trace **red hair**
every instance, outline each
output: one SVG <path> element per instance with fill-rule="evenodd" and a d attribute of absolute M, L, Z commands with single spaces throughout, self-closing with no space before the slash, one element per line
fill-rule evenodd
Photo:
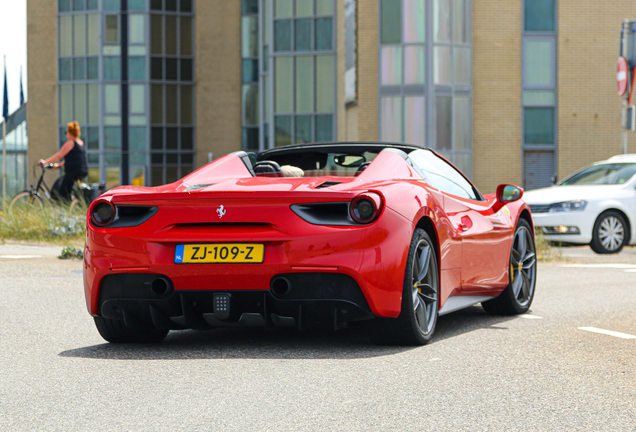
<path fill-rule="evenodd" d="M 68 133 L 76 139 L 80 137 L 81 133 L 80 126 L 78 122 L 76 121 L 67 124 L 67 133 Z"/>

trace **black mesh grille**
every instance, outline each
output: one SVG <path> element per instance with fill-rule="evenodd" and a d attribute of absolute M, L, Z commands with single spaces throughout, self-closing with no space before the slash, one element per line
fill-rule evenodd
<path fill-rule="evenodd" d="M 551 205 L 530 205 L 531 212 L 534 213 L 546 213 L 550 211 Z"/>

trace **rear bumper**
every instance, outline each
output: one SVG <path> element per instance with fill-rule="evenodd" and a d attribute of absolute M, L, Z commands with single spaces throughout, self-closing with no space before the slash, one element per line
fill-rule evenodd
<path fill-rule="evenodd" d="M 151 224 L 158 215 L 142 226 L 133 228 L 99 229 L 88 226 L 84 263 L 84 283 L 88 312 L 95 316 L 101 315 L 100 296 L 103 280 L 111 275 L 140 274 L 163 275 L 170 280 L 174 291 L 174 298 L 170 301 L 168 317 L 180 316 L 185 303 L 191 298 L 195 301 L 197 291 L 210 298 L 219 293 L 230 293 L 233 299 L 257 292 L 262 303 L 269 290 L 272 279 L 277 275 L 305 275 L 309 274 L 342 275 L 354 281 L 365 302 L 353 302 L 357 308 L 378 316 L 397 317 L 400 313 L 404 274 L 413 225 L 387 207 L 379 220 L 370 225 L 352 228 L 310 225 L 292 213 L 286 224 L 267 227 L 237 227 L 184 229 L 179 232 L 158 222 Z M 264 243 L 265 255 L 263 264 L 174 264 L 175 251 L 178 244 L 217 242 Z M 328 301 L 347 301 L 342 296 L 334 295 L 327 298 L 317 298 L 269 299 L 282 308 L 280 316 L 295 317 L 302 306 L 311 302 L 318 311 L 317 303 Z M 267 324 L 269 309 L 259 311 Z M 320 291 L 320 285 L 306 282 L 311 289 Z M 329 306 L 325 312 L 333 320 L 333 307 Z M 175 312 L 172 301 L 179 312 Z"/>
<path fill-rule="evenodd" d="M 98 308 L 100 315 L 106 318 L 124 321 L 127 326 L 133 328 L 155 328 L 171 330 L 186 329 L 207 329 L 223 327 L 290 327 L 300 329 L 315 327 L 327 327 L 337 329 L 351 322 L 372 318 L 372 313 L 357 283 L 350 276 L 334 273 L 311 273 L 278 275 L 290 281 L 291 290 L 287 293 L 277 295 L 270 291 L 248 290 L 239 291 L 191 290 L 176 291 L 171 281 L 165 275 L 147 274 L 110 275 L 102 280 Z M 159 289 L 152 283 L 160 279 Z"/>

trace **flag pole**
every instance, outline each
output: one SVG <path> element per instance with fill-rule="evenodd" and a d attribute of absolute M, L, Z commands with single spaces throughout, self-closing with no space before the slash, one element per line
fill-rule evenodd
<path fill-rule="evenodd" d="M 3 123 L 3 145 L 2 149 L 3 161 L 3 176 L 2 199 L 2 207 L 3 213 L 6 213 L 6 208 L 5 210 L 6 202 L 6 179 L 7 181 L 6 173 L 7 169 L 6 156 L 6 125 L 8 120 L 5 116 Z M 5 75 L 4 73 L 5 82 L 6 84 L 6 54 L 4 57 L 4 67 Z M 3 100 L 6 99 L 6 95 L 4 95 Z M 6 86 L 4 91 L 6 92 Z M 4 118 L 4 112 L 3 115 Z"/>

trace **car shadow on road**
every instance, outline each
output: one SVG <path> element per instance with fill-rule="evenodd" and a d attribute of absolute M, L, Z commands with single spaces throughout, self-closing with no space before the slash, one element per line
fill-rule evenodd
<path fill-rule="evenodd" d="M 369 339 L 369 327 L 364 323 L 360 323 L 337 332 L 316 329 L 299 332 L 286 330 L 268 331 L 261 329 L 218 329 L 207 331 L 198 331 L 188 330 L 171 332 L 163 342 L 158 344 L 100 344 L 64 351 L 58 354 L 63 357 L 121 360 L 180 360 L 203 359 L 354 359 L 387 356 L 413 350 L 421 347 L 387 346 L 374 345 Z M 500 317 L 487 315 L 481 307 L 472 307 L 439 318 L 435 335 L 429 346 L 440 343 L 448 339 L 482 329 L 506 330 L 500 325 L 515 317 Z"/>

